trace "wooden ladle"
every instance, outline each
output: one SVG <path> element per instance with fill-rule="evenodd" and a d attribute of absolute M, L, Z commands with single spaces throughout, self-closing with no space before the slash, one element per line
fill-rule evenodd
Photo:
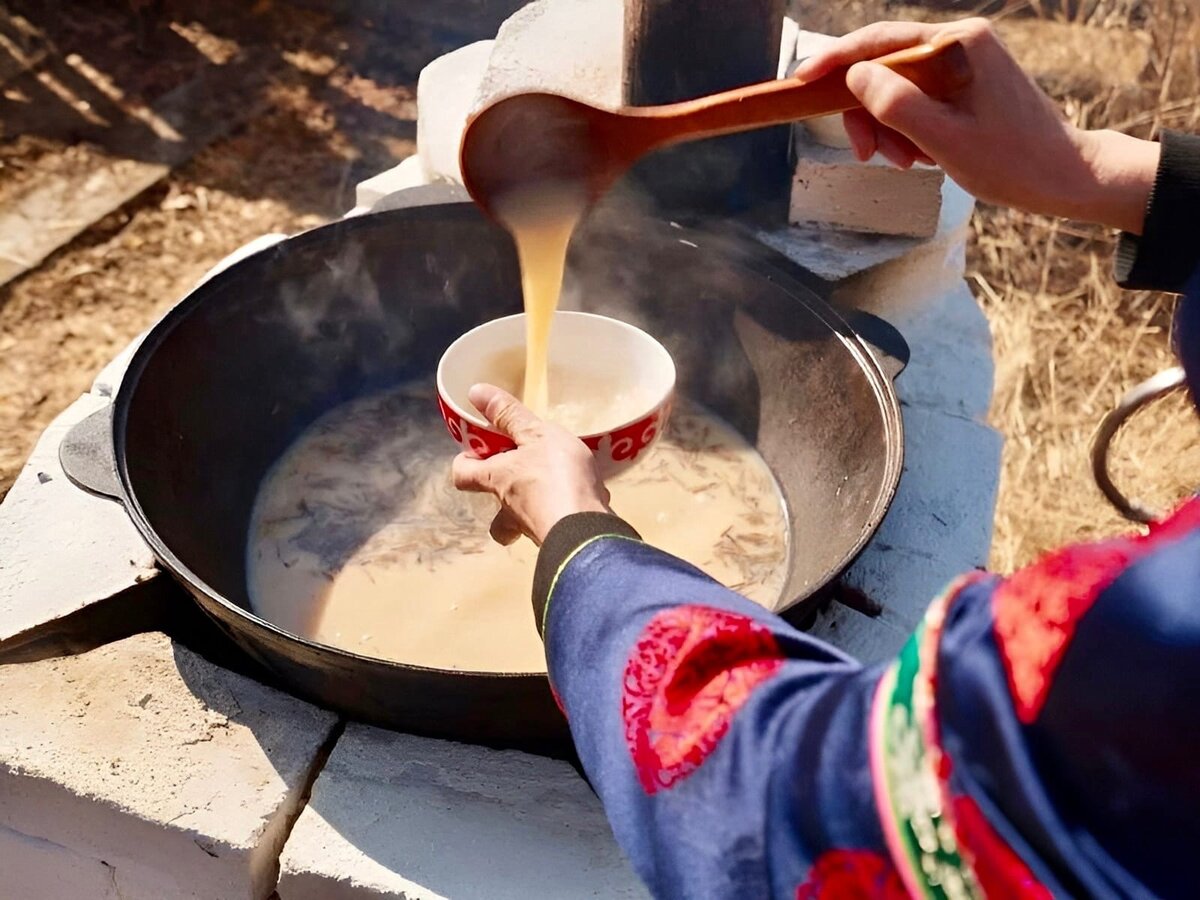
<path fill-rule="evenodd" d="M 475 113 L 468 121 L 459 151 L 465 188 L 484 210 L 495 216 L 497 200 L 520 190 L 551 182 L 572 187 L 593 204 L 644 154 L 673 144 L 841 112 L 861 105 L 846 85 L 847 68 L 840 68 L 809 82 L 788 78 L 751 85 L 688 101 L 665 105 L 607 110 L 551 93 L 523 93 L 504 98 Z M 957 39 L 902 50 L 874 60 L 909 79 L 934 99 L 948 99 L 969 84 L 972 74 L 964 49 Z"/>

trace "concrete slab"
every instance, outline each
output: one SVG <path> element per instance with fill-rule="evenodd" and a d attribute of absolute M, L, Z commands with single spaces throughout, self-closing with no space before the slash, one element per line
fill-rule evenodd
<path fill-rule="evenodd" d="M 98 859 L 86 857 L 59 845 L 0 827 L 0 864 L 3 868 L 3 896 L 24 900 L 63 900 L 67 898 L 87 898 L 91 900 L 121 900 L 115 880 L 115 868 Z"/>
<path fill-rule="evenodd" d="M 617 849 L 597 798 L 568 764 L 518 753 L 412 737 L 351 723 L 334 749 L 283 851 L 279 889 L 280 900 L 358 900 L 362 898 L 435 898 L 507 900 L 644 897 L 648 896 Z"/>
<path fill-rule="evenodd" d="M 57 417 L 44 432 L 0 508 L 0 660 L 6 649 L 46 637 L 75 613 L 129 591 L 134 591 L 157 574 L 154 558 L 119 504 L 87 493 L 67 480 L 58 458 L 59 445 L 71 427 L 109 404 L 108 398 L 88 393 Z"/>
<path fill-rule="evenodd" d="M 463 183 L 458 157 L 462 134 L 469 114 L 475 109 L 479 92 L 495 43 L 489 40 L 473 43 L 437 58 L 426 66 L 420 73 L 417 90 L 417 150 L 421 176 L 425 182 L 443 180 Z M 359 185 L 357 202 L 359 206 L 370 205 L 374 201 L 364 197 L 364 187 L 370 193 L 378 188 L 387 188 L 374 199 L 413 184 L 375 184 L 380 179 L 387 181 L 390 174 L 398 173 L 398 168 Z M 414 171 L 408 178 L 417 177 Z"/>
<path fill-rule="evenodd" d="M 122 900 L 174 898 L 266 898 L 275 887 L 275 860 L 336 719 L 334 715 L 212 665 L 159 633 L 130 638 L 78 656 L 4 667 L 0 685 L 0 827 L 56 845 L 115 869 Z M 0 869 L 7 872 L 18 860 L 0 857 Z"/>
<path fill-rule="evenodd" d="M 407 158 L 396 166 L 357 185 L 356 190 L 356 207 L 346 215 L 355 215 L 367 212 L 381 199 L 393 193 L 410 188 L 422 186 L 431 183 L 431 177 L 426 173 L 424 161 L 417 154 Z"/>

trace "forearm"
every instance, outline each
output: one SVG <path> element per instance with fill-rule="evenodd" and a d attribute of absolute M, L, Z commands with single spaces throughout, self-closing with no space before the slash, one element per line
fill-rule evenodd
<path fill-rule="evenodd" d="M 1126 228 L 1117 249 L 1116 276 L 1123 287 L 1182 293 L 1200 266 L 1200 136 L 1164 131 L 1161 137 L 1160 154 L 1142 228 L 1136 231 Z"/>
<path fill-rule="evenodd" d="M 869 700 L 877 677 L 832 648 L 798 632 L 762 608 L 722 586 L 688 564 L 631 538 L 620 520 L 580 515 L 559 525 L 544 544 L 538 585 L 545 593 L 544 630 L 551 681 L 567 715 L 580 757 L 625 852 L 656 895 L 685 897 L 794 896 L 819 856 L 833 846 L 852 846 L 886 856 L 870 789 L 865 739 Z"/>
<path fill-rule="evenodd" d="M 1079 132 L 1080 146 L 1084 161 L 1080 183 L 1071 187 L 1058 214 L 1063 217 L 1105 225 L 1135 235 L 1142 233 L 1148 203 L 1158 170 L 1161 148 L 1157 142 L 1142 140 L 1111 130 Z"/>

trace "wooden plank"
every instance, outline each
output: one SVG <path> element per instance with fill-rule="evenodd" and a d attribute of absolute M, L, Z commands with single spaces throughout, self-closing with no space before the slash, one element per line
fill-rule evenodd
<path fill-rule="evenodd" d="M 16 77 L 33 69 L 46 59 L 51 48 L 42 32 L 22 17 L 0 9 L 0 87 Z"/>
<path fill-rule="evenodd" d="M 85 161 L 76 171 L 66 175 L 56 173 L 34 182 L 0 211 L 0 286 L 25 273 L 101 219 L 142 193 L 207 145 L 227 133 L 264 106 L 263 90 L 271 70 L 280 64 L 274 59 L 267 61 L 244 59 L 207 69 L 191 81 L 159 99 L 145 119 L 153 122 L 158 138 L 147 145 L 146 121 L 135 120 L 115 131 L 106 142 L 110 153 L 84 147 Z M 125 158 L 118 154 L 126 147 L 131 158 Z"/>
<path fill-rule="evenodd" d="M 626 0 L 625 69 L 626 102 L 635 105 L 653 105 L 689 99 L 776 77 L 785 0 Z M 683 145 L 651 156 L 637 166 L 634 174 L 664 206 L 722 213 L 743 212 L 764 203 L 777 203 L 788 194 L 787 150 L 788 128 L 781 127 Z"/>

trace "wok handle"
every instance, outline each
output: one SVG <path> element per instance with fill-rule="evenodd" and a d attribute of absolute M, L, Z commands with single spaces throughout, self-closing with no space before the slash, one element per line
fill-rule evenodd
<path fill-rule="evenodd" d="M 1091 453 L 1093 476 L 1098 486 L 1110 503 L 1127 519 L 1144 524 L 1153 523 L 1158 517 L 1155 512 L 1126 497 L 1113 481 L 1109 468 L 1109 453 L 1113 439 L 1125 421 L 1143 407 L 1187 385 L 1182 367 L 1175 367 L 1159 373 L 1130 389 L 1122 398 L 1117 406 L 1102 419 L 1093 442 Z"/>
<path fill-rule="evenodd" d="M 859 310 L 844 310 L 843 314 L 846 320 L 863 344 L 870 350 L 886 376 L 894 382 L 907 365 L 911 355 L 910 348 L 900 331 L 888 322 L 878 316 Z"/>
<path fill-rule="evenodd" d="M 113 441 L 113 409 L 111 404 L 85 418 L 70 429 L 59 446 L 59 460 L 69 480 L 77 486 L 96 494 L 122 503 L 123 494 L 117 474 Z"/>

